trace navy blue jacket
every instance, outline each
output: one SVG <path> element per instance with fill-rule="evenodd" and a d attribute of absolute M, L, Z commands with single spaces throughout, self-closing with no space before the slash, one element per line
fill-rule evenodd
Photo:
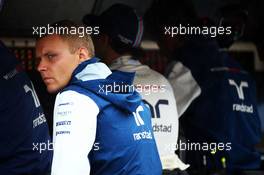
<path fill-rule="evenodd" d="M 160 175 L 162 172 L 161 164 L 156 145 L 152 129 L 151 120 L 151 115 L 149 110 L 142 101 L 140 96 L 132 87 L 134 77 L 134 73 L 126 73 L 117 71 L 112 73 L 105 79 L 81 80 L 75 77 L 75 75 L 85 70 L 84 68 L 88 65 L 91 66 L 98 61 L 95 57 L 80 64 L 74 72 L 72 79 L 68 87 L 63 91 L 72 90 L 85 95 L 92 99 L 97 105 L 100 111 L 97 117 L 97 126 L 95 142 L 100 144 L 100 150 L 91 150 L 88 157 L 90 162 L 91 170 L 91 174 L 96 175 L 117 175 L 121 174 L 132 175 L 143 174 Z M 106 87 L 111 87 L 117 87 L 106 93 Z M 128 88 L 124 88 L 126 84 Z M 123 88 L 120 89 L 121 85 Z"/>
<path fill-rule="evenodd" d="M 48 149 L 48 144 L 51 143 L 46 120 L 32 84 L 25 73 L 20 67 L 18 62 L 13 54 L 0 42 L 0 175 L 39 174 L 46 173 L 50 171 L 51 160 L 52 152 L 47 149 L 40 151 L 40 144 L 43 149 L 45 145 Z M 50 145 L 50 149 L 52 149 L 52 145 Z"/>
<path fill-rule="evenodd" d="M 210 168 L 222 168 L 226 166 L 229 170 L 246 169 L 254 169 L 260 167 L 260 154 L 256 151 L 255 146 L 260 140 L 261 135 L 260 126 L 260 122 L 256 102 L 256 96 L 255 83 L 247 72 L 242 69 L 241 66 L 226 53 L 219 51 L 217 43 L 212 39 L 204 38 L 200 37 L 187 42 L 186 46 L 177 52 L 176 56 L 183 65 L 190 69 L 195 80 L 201 89 L 201 93 L 199 97 L 195 99 L 187 110 L 181 121 L 187 138 L 188 142 L 210 143 L 225 144 L 225 150 L 217 150 L 215 154 L 211 154 L 210 151 L 200 153 L 198 160 L 193 157 L 197 156 L 197 151 L 187 151 L 187 158 L 192 167 L 197 168 L 202 164 L 203 156 L 208 157 L 207 166 Z M 227 162 L 220 162 L 223 156 Z"/>

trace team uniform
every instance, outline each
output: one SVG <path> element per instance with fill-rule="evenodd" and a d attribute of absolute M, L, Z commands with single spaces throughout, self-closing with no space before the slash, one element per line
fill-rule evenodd
<path fill-rule="evenodd" d="M 45 116 L 41 107 L 37 96 L 33 86 L 23 70 L 19 66 L 19 64 L 14 55 L 0 42 L 0 118 L 0 174 L 7 175 L 36 174 L 40 175 L 49 172 L 50 170 L 52 155 L 52 145 L 48 146 L 51 143 Z"/>
<path fill-rule="evenodd" d="M 201 90 L 201 94 L 191 103 L 184 115 L 181 119 L 181 123 L 184 129 L 186 138 L 189 142 L 202 143 L 211 143 L 224 144 L 224 151 L 222 145 L 220 150 L 216 149 L 212 155 L 209 151 L 187 151 L 187 162 L 195 169 L 206 167 L 210 169 L 216 168 L 217 169 L 226 168 L 229 170 L 254 169 L 259 167 L 260 163 L 260 156 L 254 146 L 259 142 L 261 134 L 260 129 L 260 122 L 256 105 L 256 98 L 255 85 L 249 74 L 242 69 L 236 62 L 225 53 L 218 50 L 218 45 L 214 40 L 201 37 L 197 39 L 194 38 L 188 41 L 185 47 L 178 51 L 176 56 L 180 62 L 190 70 L 195 81 Z"/>
<path fill-rule="evenodd" d="M 183 164 L 175 153 L 178 136 L 178 115 L 176 106 L 176 102 L 174 96 L 172 88 L 167 79 L 159 73 L 151 69 L 147 65 L 143 65 L 138 61 L 134 59 L 130 55 L 126 55 L 118 58 L 114 61 L 110 67 L 111 70 L 118 70 L 128 72 L 135 72 L 134 84 L 141 95 L 145 104 L 149 107 L 152 114 L 152 125 L 157 144 L 158 149 L 162 164 L 162 169 L 174 169 L 176 168 L 185 169 L 189 166 Z"/>
<path fill-rule="evenodd" d="M 80 64 L 74 72 L 71 80 L 68 86 L 57 95 L 54 110 L 54 155 L 52 167 L 52 175 L 72 175 L 95 174 L 101 175 L 124 174 L 129 175 L 144 174 L 161 175 L 161 165 L 156 145 L 151 126 L 151 115 L 149 110 L 143 103 L 139 94 L 131 88 L 133 80 L 134 74 L 130 73 L 117 72 L 111 73 L 110 69 L 104 64 L 98 62 L 95 57 Z"/>

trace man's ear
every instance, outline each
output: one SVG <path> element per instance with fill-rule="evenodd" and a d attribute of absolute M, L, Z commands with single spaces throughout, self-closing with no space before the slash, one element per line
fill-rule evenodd
<path fill-rule="evenodd" d="M 89 59 L 90 58 L 89 54 L 90 56 L 88 49 L 84 47 L 80 47 L 78 50 L 78 54 L 77 52 L 79 59 L 79 63 L 83 62 L 84 61 Z"/>

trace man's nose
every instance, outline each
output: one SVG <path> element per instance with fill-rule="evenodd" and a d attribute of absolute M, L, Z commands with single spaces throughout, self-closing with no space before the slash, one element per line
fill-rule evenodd
<path fill-rule="evenodd" d="M 41 59 L 40 59 L 38 63 L 37 69 L 39 72 L 43 72 L 43 71 L 47 70 L 47 66 L 45 62 L 45 60 Z"/>

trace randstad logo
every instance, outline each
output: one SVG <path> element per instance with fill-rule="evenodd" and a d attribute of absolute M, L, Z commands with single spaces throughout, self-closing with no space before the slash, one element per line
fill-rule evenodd
<path fill-rule="evenodd" d="M 239 87 L 234 80 L 230 79 L 229 78 L 229 83 L 231 86 L 235 86 L 238 94 L 239 99 L 244 100 L 244 96 L 243 89 L 244 87 L 248 87 L 248 83 L 244 81 L 241 81 Z"/>
<path fill-rule="evenodd" d="M 244 100 L 245 99 L 243 89 L 244 87 L 248 87 L 248 83 L 244 81 L 241 81 L 239 87 L 234 80 L 230 79 L 229 78 L 229 83 L 231 86 L 235 86 L 236 90 L 237 90 L 238 96 L 240 100 Z M 233 111 L 248 113 L 253 113 L 254 111 L 252 103 L 250 106 L 249 106 L 242 103 L 243 104 L 233 104 Z"/>
<path fill-rule="evenodd" d="M 139 112 L 144 111 L 143 107 L 142 106 L 138 106 L 136 110 L 136 112 L 133 112 L 134 118 L 137 125 L 138 126 L 144 125 L 144 122 L 139 113 Z"/>

